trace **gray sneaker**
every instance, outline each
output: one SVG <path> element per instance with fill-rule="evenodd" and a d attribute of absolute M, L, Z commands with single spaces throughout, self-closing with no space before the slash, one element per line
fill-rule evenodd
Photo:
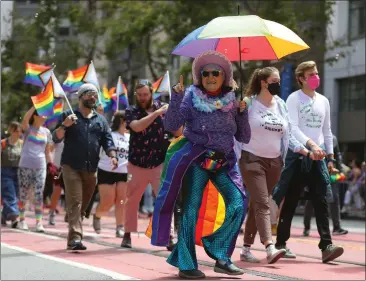
<path fill-rule="evenodd" d="M 49 224 L 51 225 L 55 225 L 55 215 L 56 217 L 55 211 L 51 211 L 53 212 L 50 212 L 49 217 Z"/>
<path fill-rule="evenodd" d="M 250 247 L 243 247 L 240 254 L 240 260 L 245 262 L 254 263 L 260 263 L 260 260 L 255 257 L 250 251 Z"/>
<path fill-rule="evenodd" d="M 124 232 L 124 227 L 122 226 L 118 226 L 116 230 L 116 237 L 119 238 L 123 238 Z"/>
<path fill-rule="evenodd" d="M 343 247 L 331 244 L 327 246 L 326 250 L 322 251 L 322 262 L 325 263 L 332 261 L 342 255 L 344 251 Z"/>
<path fill-rule="evenodd" d="M 277 250 L 284 249 L 286 250 L 285 256 L 284 254 L 283 258 L 295 259 L 296 258 L 296 254 L 294 253 L 289 249 L 285 246 L 277 246 L 275 247 Z"/>
<path fill-rule="evenodd" d="M 101 233 L 101 219 L 96 217 L 95 213 L 93 216 L 93 227 L 96 233 L 99 234 Z"/>

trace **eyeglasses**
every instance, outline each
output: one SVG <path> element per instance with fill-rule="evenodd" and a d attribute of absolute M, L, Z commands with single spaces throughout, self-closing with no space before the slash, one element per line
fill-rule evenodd
<path fill-rule="evenodd" d="M 93 97 L 97 98 L 98 96 L 98 94 L 96 92 L 92 91 L 87 91 L 83 93 L 83 96 L 89 97 L 87 98 Z"/>
<path fill-rule="evenodd" d="M 211 74 L 213 75 L 211 76 L 218 77 L 221 71 L 217 70 L 213 70 L 215 71 L 201 71 L 201 75 L 204 77 L 209 77 L 210 73 Z"/>
<path fill-rule="evenodd" d="M 145 79 L 141 79 L 137 81 L 136 85 L 142 85 L 150 87 L 152 87 L 152 84 L 149 80 Z"/>

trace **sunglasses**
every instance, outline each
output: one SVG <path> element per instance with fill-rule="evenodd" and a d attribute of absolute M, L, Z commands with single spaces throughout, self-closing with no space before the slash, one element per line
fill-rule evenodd
<path fill-rule="evenodd" d="M 142 85 L 150 87 L 152 87 L 152 84 L 149 80 L 145 79 L 141 79 L 137 81 L 136 85 Z"/>
<path fill-rule="evenodd" d="M 201 75 L 204 77 L 209 77 L 210 74 L 212 74 L 212 76 L 217 77 L 219 76 L 221 71 L 219 70 L 216 70 L 212 71 L 201 71 Z"/>

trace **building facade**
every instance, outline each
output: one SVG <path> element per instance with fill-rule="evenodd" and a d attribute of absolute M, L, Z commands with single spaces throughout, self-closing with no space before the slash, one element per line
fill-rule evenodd
<path fill-rule="evenodd" d="M 338 138 L 342 152 L 343 151 L 346 164 L 354 158 L 365 160 L 366 144 L 365 128 L 366 108 L 365 75 L 365 2 L 361 0 L 352 0 L 348 1 L 335 1 L 332 22 L 328 27 L 328 44 L 331 44 L 338 40 L 343 46 L 327 52 L 325 58 L 337 58 L 336 63 L 324 65 L 324 78 L 323 87 L 324 95 L 329 99 L 331 107 L 331 120 L 333 132 Z"/>

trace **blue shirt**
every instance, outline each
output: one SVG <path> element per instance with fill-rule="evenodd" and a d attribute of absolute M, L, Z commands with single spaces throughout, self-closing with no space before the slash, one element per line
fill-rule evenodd
<path fill-rule="evenodd" d="M 94 110 L 91 118 L 84 118 L 79 110 L 75 110 L 74 112 L 78 119 L 76 123 L 69 127 L 65 128 L 64 147 L 61 158 L 61 165 L 68 165 L 75 170 L 91 172 L 96 172 L 98 165 L 101 145 L 107 154 L 112 150 L 116 150 L 111 133 L 111 131 L 105 118 Z M 69 110 L 63 113 L 58 124 L 53 132 L 53 139 L 55 143 L 61 142 L 62 140 L 57 138 L 56 134 L 56 130 L 71 113 L 71 111 Z"/>

